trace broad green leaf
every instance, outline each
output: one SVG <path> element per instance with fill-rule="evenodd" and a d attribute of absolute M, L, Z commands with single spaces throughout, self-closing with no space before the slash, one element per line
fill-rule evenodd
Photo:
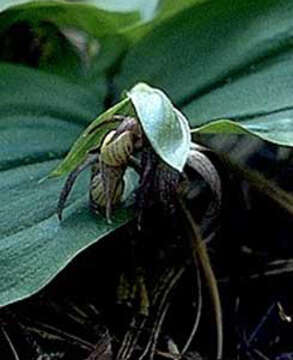
<path fill-rule="evenodd" d="M 35 1 L 29 0 L 20 0 L 13 2 L 4 2 L 0 9 L 0 30 L 2 32 L 14 23 L 26 21 L 36 23 L 44 21 L 52 23 L 61 27 L 69 26 L 82 30 L 99 38 L 107 35 L 116 34 L 124 28 L 139 21 L 140 17 L 137 12 L 125 13 L 112 12 L 100 9 L 94 5 L 95 1 L 90 1 L 86 3 L 79 2 L 75 3 L 67 1 L 55 0 L 48 1 L 44 0 Z"/>
<path fill-rule="evenodd" d="M 105 81 L 101 77 L 99 92 L 95 93 L 60 77 L 24 67 L 0 63 L 0 138 L 0 170 L 27 163 L 38 162 L 49 159 L 62 157 L 85 125 L 101 110 L 106 88 Z"/>
<path fill-rule="evenodd" d="M 78 4 L 85 4 L 92 5 L 99 9 L 107 11 L 114 12 L 125 13 L 138 12 L 143 20 L 149 20 L 153 18 L 157 7 L 159 3 L 159 0 L 150 0 L 146 2 L 145 0 L 130 0 L 126 1 L 116 0 L 80 0 Z M 28 4 L 34 2 L 46 2 L 46 0 L 40 0 L 36 1 L 28 0 L 2 0 L 0 7 L 0 12 L 14 6 Z M 63 1 L 70 4 L 70 0 Z"/>
<path fill-rule="evenodd" d="M 271 121 L 273 113 L 278 113 L 278 118 L 282 120 L 266 127 L 266 138 L 271 140 L 275 137 L 274 132 L 281 134 L 284 122 L 291 128 L 292 116 L 287 113 L 293 106 L 292 75 L 293 54 L 291 45 L 292 29 L 293 3 L 283 0 L 245 1 L 235 0 L 232 7 L 230 0 L 220 0 L 197 4 L 162 22 L 152 31 L 131 48 L 122 63 L 121 72 L 115 79 L 118 90 L 132 86 L 139 81 L 145 81 L 165 90 L 178 107 L 189 117 L 191 127 L 197 127 L 218 119 L 228 119 L 241 122 L 242 126 L 246 128 L 246 120 L 256 120 L 259 116 L 261 122 Z M 286 144 L 293 145 L 293 140 L 288 134 Z M 280 124 L 281 130 L 276 129 L 276 123 Z M 249 129 L 257 134 L 254 126 Z M 279 138 L 276 142 L 283 142 Z"/>
<path fill-rule="evenodd" d="M 168 90 L 169 97 L 181 106 L 191 103 L 204 94 L 211 92 L 227 82 L 232 81 L 231 76 L 234 72 L 236 79 L 242 74 L 238 71 L 243 71 L 252 70 L 256 60 L 266 60 L 262 58 L 281 46 L 284 40 L 289 41 L 291 21 L 291 13 L 293 6 L 284 0 L 265 0 L 261 2 L 235 0 L 232 7 L 229 0 L 216 0 L 194 5 L 161 23 L 143 39 L 132 47 L 123 61 L 121 74 L 117 77 L 117 84 L 120 89 L 128 88 L 137 82 L 143 80 Z M 276 37 L 280 32 L 282 37 Z"/>
<path fill-rule="evenodd" d="M 161 19 L 177 15 L 182 11 L 194 6 L 212 0 L 183 0 L 176 2 L 172 0 L 164 0 L 160 2 L 160 5 L 158 11 L 158 16 L 155 21 L 159 19 L 161 20 Z"/>
<path fill-rule="evenodd" d="M 239 123 L 229 120 L 216 120 L 192 130 L 192 133 L 213 134 L 247 134 L 257 136 L 262 139 L 279 145 L 288 146 L 292 146 L 293 132 L 293 114 L 289 112 L 287 119 L 282 113 L 282 118 L 280 119 L 273 114 L 268 117 L 253 119 L 255 120 L 247 120 Z"/>
<path fill-rule="evenodd" d="M 27 297 L 43 287 L 61 271 L 79 252 L 128 221 L 132 215 L 130 210 L 123 208 L 112 215 L 113 224 L 108 225 L 103 216 L 94 216 L 89 213 L 87 196 L 89 180 L 89 173 L 84 173 L 78 180 L 67 205 L 63 223 L 57 221 L 56 210 L 59 194 L 64 183 L 64 179 L 40 181 L 51 169 L 55 167 L 85 126 L 101 111 L 105 95 L 105 83 L 101 77 L 100 89 L 96 92 L 73 83 L 66 79 L 34 69 L 13 65 L 0 63 L 0 240 L 0 307 Z M 131 180 L 128 180 L 128 189 L 132 186 Z"/>
<path fill-rule="evenodd" d="M 276 54 L 272 57 L 262 61 L 260 65 L 252 65 L 248 68 L 246 74 L 237 78 L 227 79 L 225 83 L 212 91 L 202 96 L 185 107 L 186 112 L 194 114 L 193 124 L 203 123 L 209 120 L 220 118 L 234 118 L 240 121 L 253 118 L 266 116 L 275 113 L 279 113 L 289 110 L 293 103 L 293 85 L 290 79 L 293 73 L 293 67 L 292 63 L 293 51 L 289 49 L 284 53 Z"/>
<path fill-rule="evenodd" d="M 41 0 L 37 1 L 26 0 L 4 3 L 0 7 L 0 60 L 16 62 L 12 55 L 15 50 L 29 53 L 23 59 L 34 57 L 29 52 L 40 52 L 37 65 L 20 60 L 24 65 L 36 66 L 41 69 L 69 78 L 71 82 L 82 83 L 87 86 L 92 86 L 94 92 L 98 86 L 99 76 L 107 76 L 119 62 L 122 55 L 126 50 L 128 41 L 125 37 L 119 34 L 124 27 L 128 27 L 139 20 L 139 15 L 135 13 L 121 13 L 105 11 L 94 5 L 94 1 L 87 3 L 63 1 L 56 0 L 48 1 Z M 74 45 L 68 41 L 68 33 L 72 34 L 71 38 Z M 26 38 L 31 36 L 33 41 L 28 43 Z M 27 29 L 28 34 L 23 34 L 22 28 Z M 21 33 L 15 37 L 16 32 Z M 17 42 L 21 41 L 21 47 Z M 23 35 L 25 40 L 21 40 Z M 24 49 L 25 45 L 29 48 Z"/>
<path fill-rule="evenodd" d="M 202 2 L 208 0 L 182 0 L 179 2 L 175 2 L 175 4 L 173 0 L 151 0 L 147 1 L 143 0 L 130 0 L 126 1 L 116 0 L 79 0 L 79 4 L 85 4 L 92 5 L 98 8 L 106 11 L 124 13 L 138 12 L 142 20 L 149 21 L 153 19 L 158 12 L 160 18 L 167 15 L 170 16 L 170 14 L 175 14 L 182 9 L 186 8 L 190 6 L 196 2 Z M 0 11 L 3 11 L 11 7 L 18 5 L 22 5 L 38 1 L 26 0 L 2 0 L 0 7 Z M 37 2 L 46 2 L 46 0 L 40 0 Z M 70 3 L 70 0 L 64 0 L 64 2 Z"/>
<path fill-rule="evenodd" d="M 153 12 L 152 21 L 145 21 L 139 24 L 135 24 L 132 26 L 123 30 L 123 33 L 131 43 L 137 42 L 161 23 L 173 17 L 179 16 L 180 12 L 182 12 L 196 5 L 196 6 L 201 4 L 205 2 L 212 1 L 210 0 L 182 0 L 178 1 L 168 0 L 161 0 L 158 5 L 155 14 Z M 146 20 L 150 20 L 150 18 L 146 18 Z"/>
<path fill-rule="evenodd" d="M 6 31 L 0 34 L 0 61 L 16 63 L 37 68 L 66 77 L 77 83 L 81 81 L 87 81 L 91 80 L 91 68 L 82 61 L 82 56 L 78 50 L 54 24 L 44 22 L 33 26 L 29 24 L 21 23 L 17 23 L 13 25 Z M 22 41 L 22 47 L 19 46 L 19 41 Z"/>
<path fill-rule="evenodd" d="M 190 148 L 190 134 L 187 121 L 184 117 L 173 105 L 166 95 L 158 89 L 153 88 L 143 83 L 135 85 L 128 93 L 144 132 L 157 154 L 168 164 L 179 171 L 183 170 Z"/>
<path fill-rule="evenodd" d="M 92 244 L 127 222 L 132 215 L 128 209 L 121 209 L 112 216 L 112 224 L 108 225 L 102 216 L 96 217 L 89 213 L 87 201 L 84 195 L 88 181 L 83 180 L 75 190 L 64 220 L 60 223 L 55 215 L 56 199 L 62 185 L 61 181 L 50 182 L 39 184 L 38 180 L 46 174 L 52 165 L 50 162 L 17 167 L 0 173 L 1 204 L 0 239 L 0 307 L 30 296 L 43 287 L 50 281 L 80 252 Z"/>

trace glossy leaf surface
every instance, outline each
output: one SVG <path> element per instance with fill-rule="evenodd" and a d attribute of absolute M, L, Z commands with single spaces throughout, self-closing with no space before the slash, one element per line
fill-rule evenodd
<path fill-rule="evenodd" d="M 65 179 L 51 180 L 40 183 L 40 179 L 46 176 L 60 161 L 83 128 L 98 112 L 105 93 L 102 79 L 99 93 L 94 93 L 91 88 L 87 89 L 72 83 L 66 79 L 37 70 L 19 66 L 0 64 L 0 183 L 0 306 L 4 305 L 29 296 L 41 288 L 55 276 L 81 251 L 126 222 L 131 216 L 129 210 L 123 209 L 113 214 L 113 224 L 108 225 L 102 216 L 94 216 L 89 213 L 87 196 L 89 177 L 88 173 L 81 176 L 69 200 L 63 223 L 59 223 L 56 214 L 56 205 Z"/>

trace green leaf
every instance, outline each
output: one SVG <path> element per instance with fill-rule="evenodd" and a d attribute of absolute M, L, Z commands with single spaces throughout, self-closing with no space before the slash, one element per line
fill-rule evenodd
<path fill-rule="evenodd" d="M 285 118 L 283 113 L 281 120 L 273 114 L 269 117 L 258 118 L 253 120 L 247 120 L 240 123 L 229 120 L 216 120 L 192 130 L 192 133 L 213 134 L 247 134 L 256 136 L 266 141 L 269 141 L 278 145 L 287 146 L 292 146 L 293 132 L 293 127 L 292 114 L 290 111 L 288 115 L 292 117 Z"/>
<path fill-rule="evenodd" d="M 145 134 L 150 142 L 155 152 L 169 165 L 179 171 L 183 170 L 190 148 L 190 134 L 188 124 L 186 119 L 173 105 L 166 95 L 158 89 L 153 88 L 141 82 L 129 91 L 128 95 L 135 109 L 138 118 L 141 124 Z"/>
<path fill-rule="evenodd" d="M 57 181 L 39 184 L 38 180 L 46 174 L 52 163 L 46 162 L 42 164 L 36 164 L 14 168 L 1 173 L 0 187 L 1 191 L 0 252 L 0 307 L 30 296 L 43 287 L 57 275 L 78 253 L 127 222 L 132 215 L 128 209 L 117 210 L 112 217 L 112 224 L 108 225 L 102 216 L 94 216 L 89 213 L 87 201 L 84 196 L 86 183 L 85 179 L 77 185 L 65 218 L 60 224 L 55 214 L 56 202 L 62 183 Z"/>
<path fill-rule="evenodd" d="M 160 7 L 158 11 L 159 14 L 155 20 L 156 22 L 159 20 L 165 19 L 169 17 L 178 15 L 181 11 L 188 9 L 194 6 L 194 5 L 198 5 L 211 0 L 183 0 L 176 2 L 172 0 L 164 0 L 160 2 Z"/>
<path fill-rule="evenodd" d="M 126 98 L 118 103 L 114 106 L 103 113 L 89 125 L 87 129 L 81 134 L 74 144 L 70 151 L 62 162 L 50 173 L 49 177 L 61 176 L 69 173 L 73 170 L 86 159 L 88 151 L 89 150 L 100 145 L 102 140 L 107 132 L 112 129 L 116 128 L 119 123 L 116 121 L 112 122 L 112 116 L 116 114 L 124 115 L 130 113 L 130 102 L 128 98 Z"/>
<path fill-rule="evenodd" d="M 91 5 L 99 9 L 111 12 L 127 13 L 136 12 L 140 14 L 141 18 L 145 20 L 149 20 L 153 18 L 154 14 L 160 0 L 149 0 L 147 3 L 143 0 L 130 0 L 126 2 L 119 0 L 80 0 L 78 5 Z M 2 0 L 2 2 L 0 5 L 0 11 L 3 11 L 12 7 L 19 5 L 34 3 L 38 2 L 37 6 L 43 5 L 39 3 L 46 1 L 38 0 Z M 62 1 L 70 4 L 69 0 Z"/>
<path fill-rule="evenodd" d="M 0 92 L 1 96 L 0 107 L 0 170 L 28 163 L 43 161 L 49 159 L 59 158 L 64 155 L 69 147 L 85 125 L 93 118 L 102 107 L 103 99 L 105 95 L 105 81 L 101 78 L 100 82 L 99 93 L 96 94 L 89 90 L 60 77 L 24 67 L 0 63 Z"/>
<path fill-rule="evenodd" d="M 57 221 L 56 210 L 59 194 L 64 184 L 64 179 L 52 180 L 40 183 L 41 179 L 60 161 L 83 128 L 101 110 L 105 95 L 105 84 L 101 77 L 100 90 L 96 92 L 73 83 L 61 77 L 25 67 L 0 63 L 0 240 L 0 307 L 29 296 L 39 290 L 51 280 L 81 251 L 128 221 L 132 216 L 131 210 L 124 208 L 113 213 L 111 226 L 107 224 L 103 216 L 92 216 L 88 209 L 87 198 L 89 174 L 85 173 L 79 178 L 67 205 L 63 223 Z M 131 191 L 132 182 L 128 175 L 128 192 Z"/>
<path fill-rule="evenodd" d="M 196 5 L 196 6 L 211 0 L 182 0 L 175 2 L 172 0 L 161 0 L 157 7 L 156 12 L 153 12 L 152 21 L 147 21 L 140 23 L 130 27 L 123 30 L 123 33 L 131 43 L 135 43 L 142 39 L 145 35 L 151 31 L 161 23 L 166 20 L 177 16 L 182 12 Z M 145 20 L 150 20 L 150 16 L 149 18 L 145 18 Z"/>
<path fill-rule="evenodd" d="M 129 13 L 124 13 L 112 12 L 100 9 L 94 5 L 95 1 L 90 1 L 87 3 L 74 3 L 67 1 L 53 0 L 49 1 L 41 0 L 37 1 L 27 0 L 19 1 L 5 2 L 0 8 L 3 12 L 0 15 L 0 32 L 2 32 L 14 23 L 23 21 L 36 23 L 44 21 L 52 23 L 63 28 L 67 26 L 74 27 L 100 38 L 109 35 L 116 34 L 124 28 L 128 27 L 132 24 L 139 22 L 140 18 L 139 14 L 135 12 Z"/>
<path fill-rule="evenodd" d="M 283 143 L 279 136 L 285 126 L 291 128 L 293 120 L 291 112 L 293 105 L 293 72 L 292 29 L 293 3 L 283 0 L 245 1 L 235 0 L 232 7 L 230 0 L 217 0 L 194 5 L 172 17 L 163 21 L 130 49 L 122 63 L 121 72 L 115 80 L 118 91 L 134 85 L 137 81 L 145 81 L 166 91 L 175 103 L 189 118 L 191 127 L 197 127 L 218 119 L 228 119 L 237 121 L 258 136 L 259 134 L 248 120 L 258 121 L 258 117 L 266 133 L 266 139 Z M 285 143 L 293 146 L 293 140 L 289 132 Z M 270 122 L 273 118 L 280 119 L 273 124 L 264 126 L 265 121 Z"/>

